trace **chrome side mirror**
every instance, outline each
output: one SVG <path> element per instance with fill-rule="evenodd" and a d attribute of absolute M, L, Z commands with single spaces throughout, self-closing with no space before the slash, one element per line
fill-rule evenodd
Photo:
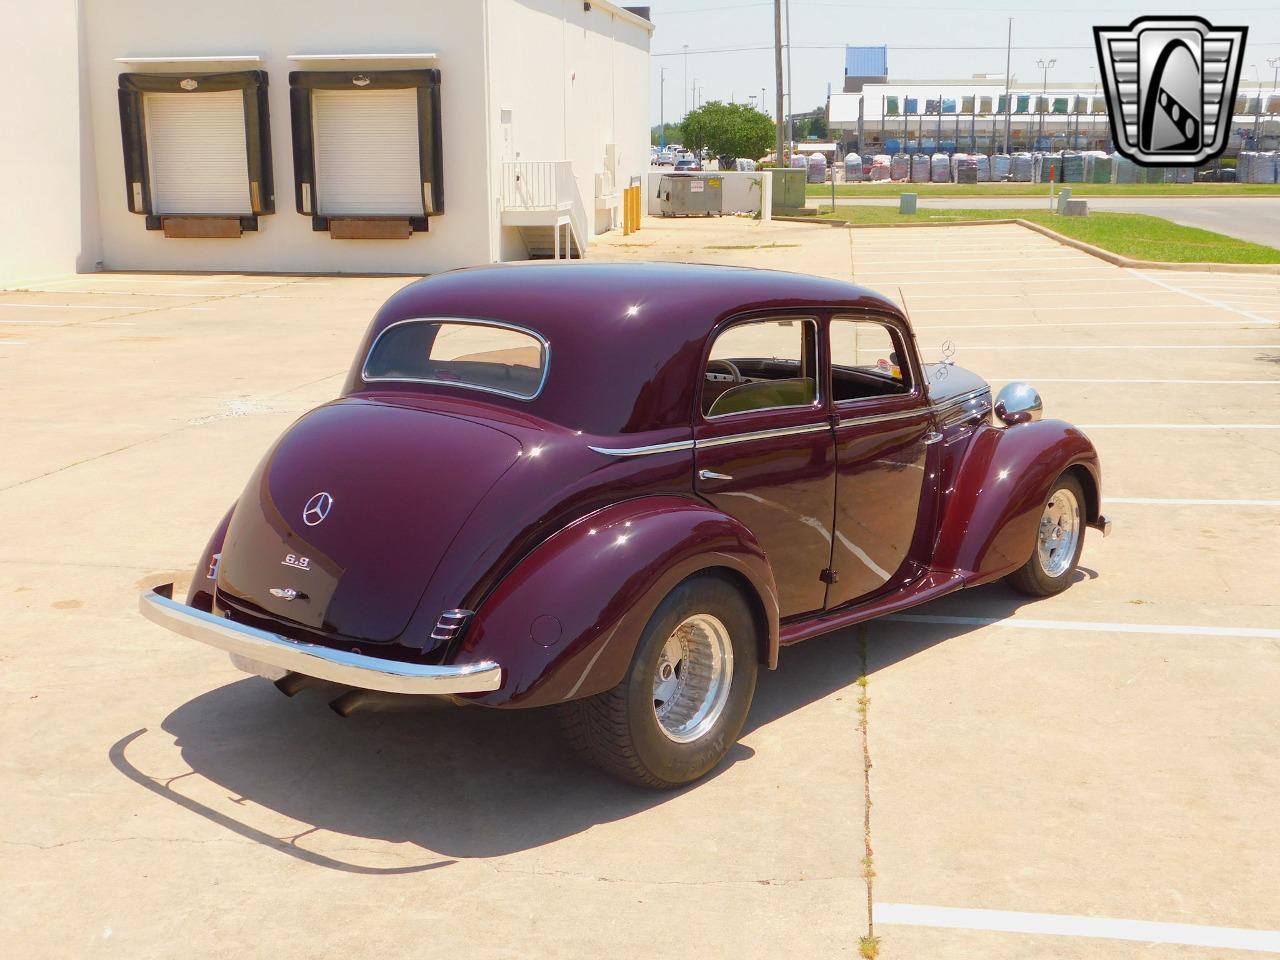
<path fill-rule="evenodd" d="M 1007 425 L 1011 426 L 1023 423 L 1041 420 L 1043 409 L 1041 397 L 1030 384 L 1023 382 L 1012 382 L 1005 385 L 998 393 L 994 406 L 995 415 Z"/>

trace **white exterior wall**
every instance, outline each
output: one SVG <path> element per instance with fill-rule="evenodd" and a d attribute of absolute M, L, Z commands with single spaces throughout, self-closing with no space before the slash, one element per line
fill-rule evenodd
<path fill-rule="evenodd" d="M 91 153 L 92 131 L 80 61 L 81 26 L 78 0 L 48 0 L 42 3 L 22 5 L 21 22 L 16 7 L 6 14 L 6 29 L 0 32 L 0 55 L 12 80 L 0 89 L 0 115 L 4 121 L 4 148 L 0 152 L 0 284 L 9 288 L 93 269 L 100 255 Z"/>
<path fill-rule="evenodd" d="M 489 58 L 492 64 L 489 108 L 494 184 L 499 183 L 502 161 L 571 161 L 588 223 L 594 223 L 594 175 L 603 171 L 605 144 L 614 143 L 618 149 L 618 185 L 625 186 L 648 168 L 649 27 L 641 20 L 607 4 L 594 3 L 588 12 L 581 0 L 488 0 Z M 523 247 L 516 229 L 506 229 L 494 240 L 493 260 L 523 257 Z M 503 128 L 504 111 L 511 116 L 509 141 Z"/>
<path fill-rule="evenodd" d="M 87 84 L 91 94 L 104 267 L 108 269 L 426 273 L 488 261 L 496 223 L 486 199 L 493 194 L 487 162 L 483 4 L 445 0 L 380 0 L 376 4 L 312 0 L 304 6 L 260 0 L 222 0 L 209 4 L 172 3 L 159 0 L 85 0 Z M 292 70 L 353 70 L 406 69 L 435 66 L 441 73 L 445 213 L 430 218 L 429 230 L 402 240 L 332 240 L 327 232 L 312 231 L 311 219 L 295 210 L 288 73 Z M 275 214 L 259 217 L 259 231 L 245 233 L 238 239 L 168 239 L 127 209 L 117 92 L 119 72 L 209 72 L 260 68 L 268 73 Z M 116 63 L 116 57 L 261 55 L 262 64 L 141 65 Z M 295 62 L 289 54 L 383 53 L 438 53 L 438 61 Z M 37 76 L 53 74 L 46 59 Z"/>

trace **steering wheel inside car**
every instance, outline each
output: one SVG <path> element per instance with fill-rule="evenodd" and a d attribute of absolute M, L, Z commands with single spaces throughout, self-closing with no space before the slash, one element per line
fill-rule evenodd
<path fill-rule="evenodd" d="M 708 361 L 707 365 L 706 374 L 710 375 L 715 367 L 723 368 L 722 372 L 726 371 L 732 377 L 734 384 L 740 384 L 746 382 L 746 379 L 734 363 L 726 359 L 713 359 Z"/>

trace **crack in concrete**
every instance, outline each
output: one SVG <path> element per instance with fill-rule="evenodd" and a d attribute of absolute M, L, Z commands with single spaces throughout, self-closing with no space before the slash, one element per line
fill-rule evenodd
<path fill-rule="evenodd" d="M 872 960 L 879 955 L 879 939 L 874 932 L 874 885 L 875 873 L 872 837 L 871 814 L 872 810 L 871 775 L 872 764 L 869 746 L 869 713 L 868 678 L 869 640 L 867 623 L 858 626 L 858 634 L 861 674 L 857 681 L 859 688 L 858 706 L 860 734 L 863 758 L 864 800 L 864 843 L 863 876 L 866 888 L 866 914 L 867 932 L 860 942 L 860 952 L 863 957 Z"/>
<path fill-rule="evenodd" d="M 721 879 L 693 880 L 660 880 L 654 879 L 610 876 L 570 870 L 533 868 L 522 869 L 488 861 L 482 861 L 496 873 L 543 877 L 576 879 L 594 882 L 617 884 L 702 887 L 709 886 L 740 885 L 784 886 L 816 882 L 851 882 L 855 877 L 840 875 Z"/>

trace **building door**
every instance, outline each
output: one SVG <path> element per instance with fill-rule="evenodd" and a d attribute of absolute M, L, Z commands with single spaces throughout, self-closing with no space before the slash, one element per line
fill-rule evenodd
<path fill-rule="evenodd" d="M 169 93 L 145 93 L 143 98 L 152 200 L 156 214 L 175 215 L 187 214 L 252 216 L 247 156 L 244 93 L 237 89 L 217 92 Z"/>
<path fill-rule="evenodd" d="M 326 216 L 424 216 L 424 182 L 421 174 L 418 93 L 415 88 L 392 88 L 388 89 L 348 90 L 315 89 L 312 93 L 312 119 L 314 146 L 317 215 Z"/>

